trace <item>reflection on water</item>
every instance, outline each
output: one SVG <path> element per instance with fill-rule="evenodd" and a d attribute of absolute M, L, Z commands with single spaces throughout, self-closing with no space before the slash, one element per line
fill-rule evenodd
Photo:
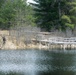
<path fill-rule="evenodd" d="M 76 75 L 76 52 L 75 50 L 65 51 L 53 50 L 55 51 L 47 51 L 31 50 L 0 50 L 0 75 Z"/>

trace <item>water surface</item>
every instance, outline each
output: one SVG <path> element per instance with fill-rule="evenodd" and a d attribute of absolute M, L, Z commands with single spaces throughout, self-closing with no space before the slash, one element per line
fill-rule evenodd
<path fill-rule="evenodd" d="M 60 50 L 51 50 L 47 51 L 41 50 L 43 51 L 39 50 L 0 50 L 0 75 L 76 75 L 76 50 L 64 50 L 66 51 Z"/>

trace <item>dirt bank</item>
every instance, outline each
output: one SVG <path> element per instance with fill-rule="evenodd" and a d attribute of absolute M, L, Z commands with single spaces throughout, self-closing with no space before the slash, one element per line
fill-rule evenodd
<path fill-rule="evenodd" d="M 22 49 L 20 50 L 25 49 L 41 49 L 39 50 L 44 49 L 44 50 L 51 49 L 76 49 L 76 45 L 75 44 L 71 44 L 65 45 L 67 44 L 63 45 L 65 44 L 60 45 L 62 44 L 52 44 L 48 45 L 50 44 L 46 42 L 47 43 L 43 42 L 42 43 L 37 40 L 44 39 L 48 38 L 52 36 L 54 35 L 52 35 L 48 33 L 44 34 L 46 33 L 38 33 L 32 32 L 33 33 L 28 32 L 30 33 L 25 32 L 27 33 L 23 32 L 25 33 L 20 32 L 20 33 L 17 31 L 12 31 L 12 34 L 11 32 L 7 30 L 3 30 L 3 32 L 1 29 L 0 34 L 0 49 L 5 50 L 9 49 L 10 50 L 18 50 Z M 55 37 L 57 37 L 57 36 L 53 36 Z M 47 36 L 49 37 L 46 37 Z"/>

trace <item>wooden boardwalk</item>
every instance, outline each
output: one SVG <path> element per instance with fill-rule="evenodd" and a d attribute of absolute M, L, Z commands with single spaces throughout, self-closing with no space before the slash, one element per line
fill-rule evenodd
<path fill-rule="evenodd" d="M 56 45 L 60 45 L 60 48 L 64 48 L 62 49 L 68 48 L 69 45 L 69 48 L 76 48 L 76 37 L 65 38 L 61 37 L 52 37 L 50 38 L 41 40 L 38 42 L 43 43 L 44 41 L 44 43 L 48 43 L 48 46 L 48 47 L 52 45 L 55 47 Z M 46 44 L 46 45 L 47 45 L 47 44 Z"/>
<path fill-rule="evenodd" d="M 61 38 L 57 37 L 59 38 L 55 37 L 57 38 L 53 37 L 55 38 L 52 37 L 52 38 L 40 40 L 42 42 L 47 42 L 51 44 L 53 43 L 56 44 L 76 44 L 76 37 L 68 38 Z"/>

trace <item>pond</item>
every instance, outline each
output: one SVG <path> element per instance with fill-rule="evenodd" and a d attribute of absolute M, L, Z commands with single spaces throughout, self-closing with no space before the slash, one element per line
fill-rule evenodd
<path fill-rule="evenodd" d="M 0 50 L 0 75 L 76 75 L 76 50 L 64 50 L 66 51 L 62 50 L 51 50 L 47 51 L 43 50 Z"/>

